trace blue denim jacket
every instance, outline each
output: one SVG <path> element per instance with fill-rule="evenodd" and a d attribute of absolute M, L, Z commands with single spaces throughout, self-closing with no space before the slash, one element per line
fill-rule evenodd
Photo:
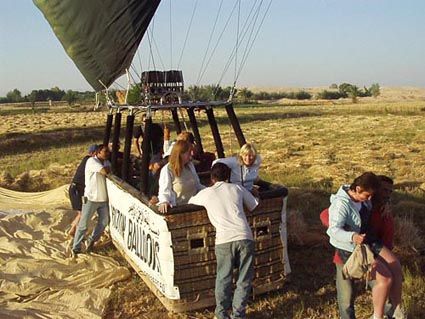
<path fill-rule="evenodd" d="M 360 233 L 361 223 L 361 219 L 359 211 L 350 197 L 347 192 L 349 189 L 349 185 L 342 185 L 337 193 L 330 197 L 331 204 L 329 208 L 329 225 L 327 233 L 330 238 L 330 242 L 334 247 L 351 252 L 355 249 L 355 243 L 352 242 L 352 236 L 356 233 Z M 371 207 L 371 203 L 370 200 L 363 203 L 370 211 Z"/>

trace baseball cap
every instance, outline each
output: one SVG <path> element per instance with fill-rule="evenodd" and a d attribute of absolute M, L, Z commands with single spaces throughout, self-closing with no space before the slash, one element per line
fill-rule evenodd
<path fill-rule="evenodd" d="M 97 149 L 97 145 L 95 144 L 91 144 L 93 145 L 90 145 L 88 149 L 88 153 L 92 153 L 96 151 Z"/>

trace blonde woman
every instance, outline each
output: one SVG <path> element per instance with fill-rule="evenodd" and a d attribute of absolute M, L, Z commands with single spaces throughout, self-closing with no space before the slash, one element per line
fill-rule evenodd
<path fill-rule="evenodd" d="M 239 152 L 238 156 L 226 158 L 221 158 L 214 161 L 213 165 L 220 162 L 226 164 L 231 170 L 231 176 L 230 181 L 232 183 L 244 186 L 246 189 L 252 192 L 254 189 L 254 182 L 258 179 L 259 169 L 262 160 L 256 149 L 254 145 L 250 143 L 245 143 L 241 148 Z"/>
<path fill-rule="evenodd" d="M 169 157 L 169 162 L 161 169 L 159 181 L 159 190 L 158 197 L 159 201 L 158 206 L 158 210 L 162 213 L 167 213 L 169 207 L 173 207 L 179 205 L 186 204 L 192 196 L 205 187 L 201 184 L 192 161 L 191 163 L 192 144 L 187 141 L 179 140 L 174 145 L 171 153 Z"/>

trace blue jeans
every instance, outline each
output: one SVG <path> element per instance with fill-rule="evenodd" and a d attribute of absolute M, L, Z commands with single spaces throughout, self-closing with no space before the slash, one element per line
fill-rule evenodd
<path fill-rule="evenodd" d="M 83 204 L 81 218 L 76 230 L 74 238 L 73 246 L 73 250 L 77 252 L 81 252 L 81 244 L 86 234 L 88 227 L 88 225 L 92 218 L 96 210 L 98 214 L 98 219 L 97 223 L 89 240 L 89 244 L 98 240 L 101 236 L 105 228 L 109 222 L 109 209 L 108 202 L 93 202 L 88 200 L 87 202 Z"/>
<path fill-rule="evenodd" d="M 215 294 L 216 302 L 215 316 L 219 319 L 229 318 L 228 313 L 232 307 L 232 319 L 239 319 L 246 318 L 246 308 L 251 290 L 254 273 L 254 264 L 255 242 L 250 240 L 240 240 L 227 243 L 221 244 L 215 246 L 215 251 L 217 263 L 217 268 Z M 234 267 L 238 269 L 239 273 L 232 301 L 232 291 L 233 271 Z"/>
<path fill-rule="evenodd" d="M 356 294 L 355 284 L 352 280 L 348 279 L 344 279 L 342 273 L 343 264 L 335 264 L 336 268 L 336 281 L 337 299 L 340 316 L 343 319 L 355 319 L 354 302 Z"/>

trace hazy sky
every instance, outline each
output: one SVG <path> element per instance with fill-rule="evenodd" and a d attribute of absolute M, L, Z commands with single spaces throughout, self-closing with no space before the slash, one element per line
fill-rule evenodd
<path fill-rule="evenodd" d="M 274 0 L 245 66 L 237 82 L 237 86 L 280 86 L 304 88 L 346 82 L 362 86 L 378 83 L 382 86 L 410 86 L 425 87 L 425 0 Z M 67 55 L 42 14 L 30 0 L 2 0 L 0 14 L 0 96 L 5 96 L 7 92 L 16 88 L 26 95 L 33 89 L 46 89 L 56 86 L 62 89 L 92 90 Z M 174 42 L 170 42 L 170 0 L 163 0 L 154 21 L 154 29 L 160 37 L 155 42 L 165 53 L 161 53 L 165 68 L 175 67 L 181 51 L 176 49 L 183 43 L 194 0 L 171 0 Z M 200 0 L 181 67 L 184 73 L 186 86 L 194 84 L 203 58 L 219 1 Z M 228 58 L 221 58 L 221 62 L 211 62 L 211 71 L 207 70 L 201 84 L 215 84 Z M 224 39 L 218 50 L 224 56 L 227 49 L 232 48 L 235 42 L 235 29 L 228 31 L 229 39 Z M 232 82 L 234 71 L 230 66 L 229 76 L 220 84 L 225 87 Z M 224 0 L 227 12 L 235 0 Z M 242 0 L 242 7 L 248 7 L 252 0 Z M 147 55 L 141 50 L 140 59 L 144 65 L 143 58 Z M 145 40 L 141 46 L 148 48 Z M 171 59 L 169 52 L 175 52 Z"/>

